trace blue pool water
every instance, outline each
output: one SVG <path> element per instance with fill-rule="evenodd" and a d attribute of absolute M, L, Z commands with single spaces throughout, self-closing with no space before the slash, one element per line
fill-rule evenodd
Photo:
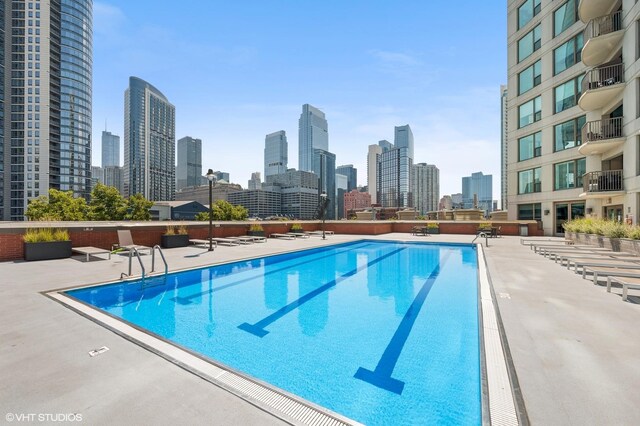
<path fill-rule="evenodd" d="M 212 359 L 368 425 L 429 424 L 481 424 L 480 371 L 476 252 L 472 246 L 363 241 L 351 243 L 188 271 L 151 279 L 144 283 L 118 283 L 69 291 L 70 295 Z"/>

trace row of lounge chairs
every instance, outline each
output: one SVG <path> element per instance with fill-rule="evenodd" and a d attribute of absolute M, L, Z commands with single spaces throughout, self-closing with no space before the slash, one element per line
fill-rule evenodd
<path fill-rule="evenodd" d="M 531 250 L 553 260 L 558 263 L 581 274 L 584 279 L 591 279 L 595 285 L 606 282 L 607 292 L 611 292 L 611 288 L 614 283 L 622 288 L 622 300 L 627 302 L 629 289 L 640 289 L 640 256 L 633 253 L 621 252 L 616 252 L 612 250 L 588 245 L 574 244 L 562 240 L 548 241 L 522 240 L 523 245 L 529 245 Z"/>
<path fill-rule="evenodd" d="M 288 240 L 299 238 L 308 238 L 312 236 L 323 236 L 323 231 L 310 231 L 297 233 L 292 232 L 284 233 L 273 233 L 269 236 L 273 238 L 286 239 L 290 239 Z M 327 235 L 332 235 L 335 233 L 332 231 L 324 231 L 324 234 Z"/>

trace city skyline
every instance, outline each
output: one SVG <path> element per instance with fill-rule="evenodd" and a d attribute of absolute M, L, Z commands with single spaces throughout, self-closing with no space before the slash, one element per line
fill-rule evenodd
<path fill-rule="evenodd" d="M 249 14 L 246 6 L 214 2 L 197 8 L 150 8 L 148 0 L 132 3 L 118 0 L 95 2 L 93 164 L 100 164 L 100 133 L 106 119 L 113 134 L 124 134 L 121 102 L 115 94 L 125 91 L 129 75 L 135 75 L 160 87 L 176 107 L 176 138 L 196 134 L 203 140 L 203 169 L 228 169 L 235 182 L 245 184 L 252 171 L 263 169 L 261 155 L 265 135 L 281 129 L 289 133 L 290 168 L 297 168 L 298 120 L 302 104 L 310 103 L 325 113 L 330 127 L 330 151 L 335 153 L 338 164 L 353 164 L 358 170 L 358 182 L 366 182 L 366 147 L 383 139 L 392 140 L 394 126 L 410 124 L 415 135 L 415 160 L 439 166 L 442 194 L 460 192 L 460 178 L 477 170 L 498 176 L 500 164 L 500 105 L 495 93 L 506 80 L 506 51 L 493 48 L 504 43 L 506 24 L 501 4 L 490 4 L 478 11 L 454 11 L 442 6 L 410 1 L 398 5 L 380 4 L 364 9 L 365 3 L 344 4 L 334 1 L 320 11 L 314 23 L 299 19 L 306 8 L 289 8 L 272 2 L 254 3 Z M 394 29 L 390 16 L 404 15 L 407 28 Z M 434 13 L 441 17 L 429 27 L 422 26 Z M 293 38 L 289 34 L 303 31 L 314 36 Z M 450 31 L 450 23 L 455 21 L 462 31 Z M 465 71 L 472 62 L 474 73 Z M 499 194 L 499 180 L 493 192 Z M 272 22 L 267 32 L 264 22 Z M 362 34 L 354 35 L 353 26 Z M 191 22 L 188 28 L 179 22 Z"/>

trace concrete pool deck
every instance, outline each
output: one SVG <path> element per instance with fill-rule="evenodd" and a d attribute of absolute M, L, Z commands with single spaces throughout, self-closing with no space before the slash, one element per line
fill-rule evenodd
<path fill-rule="evenodd" d="M 121 256 L 87 262 L 82 254 L 71 259 L 34 262 L 0 262 L 0 367 L 0 418 L 8 420 L 7 414 L 81 414 L 84 422 L 92 424 L 284 424 L 281 420 L 222 389 L 211 384 L 44 296 L 41 292 L 64 287 L 116 280 L 127 270 L 127 257 Z M 639 396 L 640 366 L 636 361 L 640 352 L 640 307 L 636 291 L 631 293 L 631 303 L 622 302 L 619 293 L 610 293 L 521 245 L 519 236 L 491 239 L 484 252 L 529 419 L 534 424 L 640 424 Z M 268 243 L 233 247 L 219 247 L 211 253 L 197 246 L 163 251 L 172 270 L 361 239 L 368 236 L 334 235 L 323 241 L 319 237 L 291 240 L 270 239 Z M 436 235 L 429 238 L 404 234 L 387 234 L 370 238 L 469 243 L 474 237 L 469 235 Z M 87 352 L 105 345 L 111 350 L 91 358 Z M 145 266 L 151 261 L 145 256 Z"/>

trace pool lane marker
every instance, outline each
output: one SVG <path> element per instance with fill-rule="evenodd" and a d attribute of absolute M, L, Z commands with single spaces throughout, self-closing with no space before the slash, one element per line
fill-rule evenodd
<path fill-rule="evenodd" d="M 254 324 L 244 323 L 237 327 L 242 330 L 246 331 L 259 337 L 263 337 L 270 332 L 264 329 L 271 324 L 310 300 L 322 293 L 337 285 L 337 284 L 385 259 L 405 250 L 405 248 L 401 248 L 392 251 L 369 262 L 365 265 L 347 272 L 339 277 L 323 285 L 308 293 Z"/>
<path fill-rule="evenodd" d="M 407 311 L 386 348 L 376 367 L 373 371 L 360 367 L 355 373 L 354 378 L 362 380 L 375 386 L 397 394 L 401 394 L 405 383 L 397 379 L 391 377 L 394 369 L 408 337 L 413 327 L 419 313 L 440 272 L 441 268 L 446 262 L 450 255 L 450 251 L 446 251 L 444 255 L 425 282 Z"/>

